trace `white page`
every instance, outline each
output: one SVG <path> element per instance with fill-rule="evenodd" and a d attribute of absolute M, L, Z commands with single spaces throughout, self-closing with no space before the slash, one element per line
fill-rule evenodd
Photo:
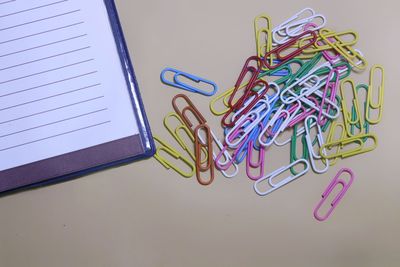
<path fill-rule="evenodd" d="M 134 135 L 139 133 L 126 82 L 103 0 L 0 0 L 0 171 L 105 143 Z"/>

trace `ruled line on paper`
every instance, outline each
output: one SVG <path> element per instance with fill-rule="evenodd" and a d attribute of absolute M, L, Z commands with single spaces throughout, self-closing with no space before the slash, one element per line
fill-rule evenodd
<path fill-rule="evenodd" d="M 9 3 L 17 1 L 15 0 L 7 0 L 9 1 L 0 2 L 0 5 Z"/>
<path fill-rule="evenodd" d="M 1 82 L 0 81 L 0 85 L 3 84 L 7 83 L 12 82 L 23 79 L 35 76 L 47 73 L 62 69 L 70 67 L 75 66 L 89 62 L 95 60 L 93 59 L 94 58 L 90 59 L 74 63 L 51 69 L 44 71 L 28 75 L 20 77 L 5 81 Z"/>
<path fill-rule="evenodd" d="M 87 76 L 93 74 L 97 73 L 99 71 L 95 70 L 97 71 L 93 71 L 86 73 L 85 73 L 75 76 L 67 78 L 60 80 L 55 81 L 41 85 L 29 88 L 24 89 L 14 92 L 6 94 L 0 95 L 0 98 L 16 94 L 33 90 L 56 84 L 72 80 Z"/>
<path fill-rule="evenodd" d="M 20 24 L 15 25 L 4 28 L 0 28 L 0 31 L 3 31 L 16 28 L 19 27 L 24 26 L 35 23 L 40 22 L 47 20 L 64 16 L 75 13 L 80 11 L 80 9 L 75 10 L 64 13 L 59 14 L 52 16 L 43 18 L 28 22 L 27 22 Z"/>
<path fill-rule="evenodd" d="M 3 124 L 16 121 L 23 119 L 32 117 L 55 111 L 66 108 L 82 104 L 96 100 L 103 98 L 102 95 L 101 97 L 97 97 L 85 100 L 70 104 L 47 110 L 24 116 L 16 118 L 11 120 L 0 122 L 0 125 Z"/>
<path fill-rule="evenodd" d="M 41 58 L 35 60 L 29 61 L 22 63 L 10 66 L 4 68 L 0 68 L 0 71 L 8 70 L 14 68 L 30 64 L 45 60 L 52 59 L 58 57 L 63 56 L 84 50 L 85 50 L 91 47 L 90 46 L 86 46 L 86 47 L 81 48 L 57 54 Z"/>
<path fill-rule="evenodd" d="M 11 13 L 3 15 L 0 15 L 0 18 L 2 18 L 14 15 L 39 9 L 46 7 L 52 6 L 55 5 L 69 1 L 70 0 L 60 0 L 62 1 L 58 1 L 54 2 L 39 6 L 23 10 L 18 11 Z"/>
<path fill-rule="evenodd" d="M 60 30 L 65 29 L 79 25 L 83 24 L 84 22 L 85 21 L 82 21 L 75 23 L 60 27 L 44 31 L 33 34 L 28 35 L 17 38 L 12 39 L 5 41 L 0 42 L 0 44 L 3 44 L 12 42 L 27 38 L 36 36 L 52 32 Z"/>
<path fill-rule="evenodd" d="M 35 49 L 42 48 L 48 46 L 65 42 L 72 40 L 74 40 L 80 38 L 88 36 L 86 35 L 88 34 L 84 34 L 80 35 L 68 38 L 53 42 L 44 44 L 39 46 L 32 47 L 27 49 L 21 50 L 14 52 L 9 53 L 1 55 L 0 54 L 0 58 L 21 53 L 30 51 Z"/>
<path fill-rule="evenodd" d="M 36 140 L 20 144 L 13 146 L 0 149 L 0 153 L 1 152 L 19 147 L 35 143 L 50 139 L 61 136 L 77 132 L 96 127 L 107 124 L 111 122 L 110 120 L 95 124 L 80 128 L 70 131 L 55 135 L 50 136 Z"/>
<path fill-rule="evenodd" d="M 29 128 L 6 134 L 2 135 L 0 135 L 0 138 L 3 138 L 18 134 L 41 128 L 48 126 L 54 125 L 60 123 L 87 116 L 105 111 L 107 110 L 107 108 L 104 108 L 85 113 L 71 117 L 49 123 L 44 124 Z"/>
<path fill-rule="evenodd" d="M 42 98 L 26 102 L 15 105 L 10 106 L 5 108 L 1 108 L 0 111 L 2 111 L 30 104 L 57 97 L 65 95 L 79 91 L 90 89 L 98 86 L 102 84 L 98 83 L 93 85 L 87 86 L 69 91 L 54 95 L 49 96 Z M 105 96 L 100 96 L 103 97 Z"/>

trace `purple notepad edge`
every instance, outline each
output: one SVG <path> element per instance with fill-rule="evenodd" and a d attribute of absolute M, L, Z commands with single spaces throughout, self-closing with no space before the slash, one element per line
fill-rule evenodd
<path fill-rule="evenodd" d="M 0 172 L 0 193 L 23 187 L 29 185 L 47 181 L 61 176 L 78 172 L 97 166 L 113 162 L 137 155 L 142 154 L 144 151 L 139 134 L 107 143 L 84 149 L 44 160 L 17 167 Z"/>

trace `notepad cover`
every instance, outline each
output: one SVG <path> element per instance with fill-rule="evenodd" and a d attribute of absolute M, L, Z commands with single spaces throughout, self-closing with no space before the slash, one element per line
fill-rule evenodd
<path fill-rule="evenodd" d="M 96 57 L 96 44 L 91 44 L 89 40 L 96 40 L 96 28 L 88 34 L 77 34 L 77 26 L 88 25 L 86 29 L 91 29 L 88 21 L 97 19 L 89 16 L 88 3 L 96 0 L 81 1 L 77 0 L 52 1 L 38 0 L 26 8 L 14 11 L 5 13 L 0 13 L 0 23 L 14 16 L 27 16 L 26 21 L 13 25 L 0 24 L 0 31 L 11 34 L 0 40 L 0 100 L 5 99 L 0 104 L 0 160 L 4 162 L 0 171 L 0 194 L 66 180 L 109 167 L 152 156 L 154 152 L 154 144 L 148 122 L 144 110 L 137 83 L 113 0 L 99 0 L 105 6 L 95 8 L 101 13 L 104 8 L 112 34 L 114 47 L 118 54 L 118 64 L 101 64 L 102 60 L 106 62 L 113 62 L 112 49 L 100 51 L 101 57 Z M 46 39 L 45 46 L 39 45 L 18 48 L 16 44 L 26 45 L 34 38 L 40 43 L 46 35 L 50 38 L 59 38 L 52 41 Z M 122 73 L 125 87 L 118 85 L 118 78 L 106 77 L 107 73 Z M 20 0 L 0 2 L 0 12 L 2 6 L 10 5 Z M 21 35 L 22 29 L 32 27 L 30 34 Z M 24 60 L 17 58 L 19 54 L 25 54 Z M 46 10 L 55 13 L 44 16 Z M 107 92 L 96 96 L 93 92 Z M 87 45 L 78 39 L 87 39 Z M 90 71 L 90 67 L 99 67 L 94 71 Z M 27 60 L 26 56 L 33 56 L 32 60 Z M 119 90 L 129 91 L 126 95 Z M 55 144 L 59 145 L 62 149 L 56 149 Z M 102 48 L 107 48 L 107 44 L 102 44 Z M 35 155 L 40 160 L 32 160 Z M 110 58 L 101 54 L 110 54 Z M 63 87 L 71 86 L 67 91 Z M 75 103 L 81 103 L 79 109 Z M 86 21 L 79 21 L 82 16 Z M 46 90 L 53 90 L 50 95 Z M 72 48 L 71 42 L 77 46 Z M 18 150 L 13 155 L 12 150 Z M 28 155 L 30 150 L 34 155 Z M 52 81 L 46 83 L 47 78 Z M 38 70 L 34 68 L 37 64 Z"/>

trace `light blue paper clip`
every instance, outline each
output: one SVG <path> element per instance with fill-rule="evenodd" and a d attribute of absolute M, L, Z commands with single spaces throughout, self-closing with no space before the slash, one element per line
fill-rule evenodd
<path fill-rule="evenodd" d="M 214 95 L 217 91 L 218 90 L 218 86 L 213 82 L 203 78 L 171 68 L 165 68 L 161 73 L 161 79 L 163 83 L 168 85 L 188 91 L 195 93 L 198 93 L 206 96 L 210 96 Z M 196 88 L 185 83 L 180 80 L 180 77 L 182 77 L 197 83 L 204 83 L 212 86 L 213 90 L 210 92 L 197 88 Z M 174 74 L 173 81 L 167 80 L 166 76 L 164 75 L 168 72 L 172 72 Z"/>

